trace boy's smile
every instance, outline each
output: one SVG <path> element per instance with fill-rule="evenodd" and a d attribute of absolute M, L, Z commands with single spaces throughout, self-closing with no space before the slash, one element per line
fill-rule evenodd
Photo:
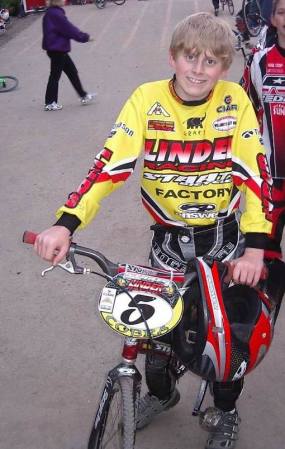
<path fill-rule="evenodd" d="M 174 83 L 175 91 L 180 98 L 185 101 L 197 101 L 206 98 L 216 84 L 219 79 L 225 76 L 228 72 L 224 68 L 221 60 L 213 55 L 209 52 L 204 52 L 200 54 L 181 52 L 174 57 L 170 54 L 169 60 L 171 67 L 175 70 L 176 78 Z"/>

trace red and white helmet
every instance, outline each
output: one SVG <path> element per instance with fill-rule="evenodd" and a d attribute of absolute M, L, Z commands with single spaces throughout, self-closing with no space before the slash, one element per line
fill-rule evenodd
<path fill-rule="evenodd" d="M 189 286 L 189 292 L 184 296 L 185 302 L 185 311 L 181 324 L 174 330 L 174 351 L 185 365 L 192 371 L 203 378 L 212 381 L 226 382 L 238 380 L 251 371 L 260 363 L 269 349 L 272 342 L 277 303 L 272 300 L 267 293 L 265 288 L 259 290 L 242 285 L 234 285 L 222 291 L 222 281 L 221 264 L 215 261 L 209 264 L 202 258 L 197 258 L 194 263 L 199 279 L 199 296 Z M 283 273 L 285 273 L 283 264 Z"/>

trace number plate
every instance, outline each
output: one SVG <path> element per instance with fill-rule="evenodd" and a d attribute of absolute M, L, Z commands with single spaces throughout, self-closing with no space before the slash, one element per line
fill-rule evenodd
<path fill-rule="evenodd" d="M 103 288 L 99 304 L 99 311 L 101 316 L 108 326 L 120 334 L 134 338 L 140 338 L 147 339 L 149 336 L 145 322 L 146 321 L 152 337 L 159 337 L 171 331 L 178 323 L 182 317 L 183 309 L 183 302 L 177 286 L 172 280 L 152 276 L 148 273 L 140 273 L 129 271 L 118 275 Z"/>

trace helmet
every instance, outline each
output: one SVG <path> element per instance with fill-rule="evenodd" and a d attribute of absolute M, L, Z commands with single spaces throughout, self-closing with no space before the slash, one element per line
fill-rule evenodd
<path fill-rule="evenodd" d="M 211 263 L 199 257 L 193 261 L 192 269 L 196 270 L 199 282 L 190 285 L 189 290 L 184 295 L 185 309 L 182 320 L 174 331 L 173 342 L 173 350 L 188 369 L 206 380 L 224 382 L 238 380 L 251 371 L 259 364 L 269 349 L 273 338 L 276 309 L 280 307 L 284 289 L 280 293 L 278 301 L 268 296 L 270 292 L 265 290 L 268 283 L 264 282 L 263 288 L 254 289 L 244 285 L 235 285 L 222 291 L 223 279 L 226 273 L 226 266 L 211 259 Z M 283 277 L 285 273 L 284 264 L 282 263 Z M 279 300 L 279 307 L 276 306 Z"/>
<path fill-rule="evenodd" d="M 9 13 L 8 9 L 1 9 L 0 12 L 0 17 L 5 21 L 7 21 L 9 18 Z"/>

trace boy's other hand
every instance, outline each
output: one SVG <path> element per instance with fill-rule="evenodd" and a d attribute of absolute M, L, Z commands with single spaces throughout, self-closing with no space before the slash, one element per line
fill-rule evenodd
<path fill-rule="evenodd" d="M 69 248 L 70 244 L 70 231 L 66 227 L 62 226 L 54 226 L 40 233 L 37 237 L 35 241 L 34 248 L 36 252 L 39 256 L 45 260 L 52 262 L 53 265 L 57 265 L 65 256 Z"/>
<path fill-rule="evenodd" d="M 255 248 L 246 248 L 244 254 L 239 258 L 231 261 L 230 264 L 233 270 L 232 279 L 234 283 L 247 285 L 251 287 L 255 287 L 260 279 L 263 270 L 264 264 L 264 250 Z"/>

